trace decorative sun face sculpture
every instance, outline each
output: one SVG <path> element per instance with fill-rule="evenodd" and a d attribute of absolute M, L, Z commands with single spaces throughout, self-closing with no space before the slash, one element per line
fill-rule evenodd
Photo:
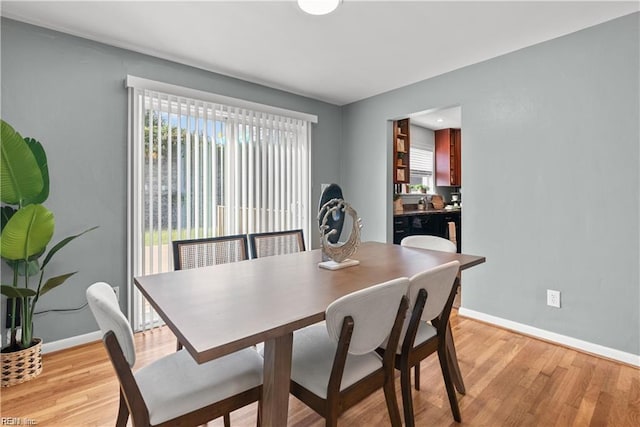
<path fill-rule="evenodd" d="M 360 235 L 361 221 L 357 216 L 357 212 L 347 203 L 342 198 L 342 193 L 340 187 L 335 184 L 331 184 L 323 193 L 318 216 L 320 232 L 320 237 L 323 254 L 335 262 L 340 264 L 344 261 L 356 251 L 360 241 Z M 352 229 L 347 241 L 340 244 L 338 242 L 344 223 L 345 214 L 352 216 Z M 330 196 L 340 196 L 331 198 Z"/>

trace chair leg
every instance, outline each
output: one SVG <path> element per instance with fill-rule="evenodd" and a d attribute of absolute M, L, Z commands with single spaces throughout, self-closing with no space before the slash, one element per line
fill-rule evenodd
<path fill-rule="evenodd" d="M 224 414 L 223 419 L 224 425 L 225 427 L 229 427 L 231 426 L 230 419 L 230 414 L 228 413 L 226 414 Z"/>
<path fill-rule="evenodd" d="M 176 347 L 176 351 L 178 351 L 182 349 L 183 347 L 183 345 L 179 342 L 181 341 L 177 341 Z"/>
<path fill-rule="evenodd" d="M 402 422 L 397 402 L 395 391 L 395 387 L 394 376 L 390 374 L 390 378 L 385 379 L 384 390 L 385 398 L 391 422 L 392 427 L 402 427 Z"/>
<path fill-rule="evenodd" d="M 408 366 L 402 366 L 400 370 L 401 378 L 401 387 L 403 404 L 403 408 L 405 423 L 406 427 L 414 427 L 415 423 L 414 417 L 413 406 L 411 391 L 411 383 L 410 379 L 411 373 L 411 368 Z"/>
<path fill-rule="evenodd" d="M 453 381 L 458 392 L 462 394 L 466 394 L 466 391 L 458 362 L 457 355 L 451 331 L 450 324 L 447 324 L 446 333 L 446 337 L 447 357 L 451 371 Z"/>
<path fill-rule="evenodd" d="M 127 423 L 129 416 L 129 411 L 122 391 L 120 391 L 120 395 L 118 413 L 116 423 L 116 427 L 125 427 Z"/>
<path fill-rule="evenodd" d="M 438 356 L 442 372 L 445 385 L 453 416 L 455 421 L 461 422 L 461 416 L 456 393 L 448 363 L 447 356 L 447 351 L 445 345 L 439 345 L 438 350 Z"/>
<path fill-rule="evenodd" d="M 414 366 L 414 383 L 415 389 L 419 391 L 420 389 L 420 362 L 418 362 L 418 364 Z"/>
<path fill-rule="evenodd" d="M 325 426 L 328 427 L 337 427 L 337 418 L 335 414 L 327 414 L 327 416 L 325 419 Z"/>
<path fill-rule="evenodd" d="M 262 423 L 262 401 L 260 400 L 258 401 L 257 416 L 257 427 L 261 427 Z"/>
<path fill-rule="evenodd" d="M 337 422 L 339 416 L 338 401 L 337 397 L 333 399 L 329 398 L 325 403 L 326 407 L 325 419 L 325 423 L 326 427 L 337 427 L 338 423 Z"/>

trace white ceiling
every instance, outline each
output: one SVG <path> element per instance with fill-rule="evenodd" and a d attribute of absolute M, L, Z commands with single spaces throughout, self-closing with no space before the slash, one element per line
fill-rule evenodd
<path fill-rule="evenodd" d="M 639 2 L 577 1 L 500 2 L 370 1 L 344 0 L 336 11 L 326 16 L 310 16 L 300 11 L 294 1 L 207 1 L 185 2 L 121 1 L 117 2 L 83 1 L 62 2 L 54 1 L 2 1 L 0 8 L 3 16 L 242 79 L 340 105 L 356 101 L 619 17 L 639 10 Z"/>
<path fill-rule="evenodd" d="M 437 130 L 451 128 L 461 128 L 462 126 L 461 107 L 459 106 L 449 108 L 439 109 L 430 111 L 417 113 L 410 115 L 410 121 L 412 125 L 416 125 L 433 130 Z"/>

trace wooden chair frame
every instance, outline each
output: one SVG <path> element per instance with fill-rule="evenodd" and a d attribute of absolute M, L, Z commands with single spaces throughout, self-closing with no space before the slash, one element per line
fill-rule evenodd
<path fill-rule="evenodd" d="M 247 235 L 242 234 L 234 235 L 204 238 L 195 239 L 177 240 L 172 242 L 173 252 L 174 270 L 182 270 L 182 261 L 180 248 L 183 246 L 203 244 L 214 243 L 219 243 L 231 241 L 239 241 L 241 246 L 242 260 L 245 260 L 249 258 Z"/>
<path fill-rule="evenodd" d="M 340 392 L 340 388 L 354 326 L 354 322 L 351 316 L 346 316 L 343 321 L 340 335 L 327 389 L 327 398 L 323 399 L 294 381 L 291 381 L 290 392 L 320 415 L 325 418 L 327 427 L 336 427 L 339 416 L 348 409 L 379 389 L 383 388 L 392 426 L 397 427 L 402 425 L 395 392 L 394 355 L 390 353 L 383 355 L 383 367 Z M 404 320 L 408 307 L 407 297 L 403 295 L 389 338 L 389 344 L 393 349 L 398 345 Z"/>
<path fill-rule="evenodd" d="M 103 338 L 104 343 L 119 380 L 120 384 L 120 396 L 118 414 L 115 427 L 125 427 L 130 413 L 132 417 L 132 424 L 137 427 L 142 426 L 150 426 L 149 412 L 132 371 L 123 353 L 120 345 L 113 331 L 109 331 Z M 251 389 L 210 405 L 175 418 L 158 425 L 158 427 L 166 427 L 180 425 L 190 425 L 195 426 L 205 424 L 209 421 L 224 416 L 225 418 L 225 426 L 229 426 L 229 413 L 257 401 L 258 405 L 258 413 L 257 426 L 261 425 L 261 407 L 262 385 Z"/>
<path fill-rule="evenodd" d="M 258 258 L 257 250 L 256 245 L 256 240 L 262 238 L 282 236 L 293 235 L 297 237 L 298 241 L 299 249 L 301 252 L 306 250 L 305 246 L 303 230 L 301 229 L 294 229 L 296 230 L 277 231 L 273 232 L 257 233 L 253 233 L 248 236 L 251 249 L 251 258 Z"/>
<path fill-rule="evenodd" d="M 442 312 L 439 317 L 431 320 L 431 324 L 437 329 L 437 335 L 414 347 L 415 338 L 420 324 L 421 318 L 428 295 L 426 289 L 420 289 L 410 319 L 403 343 L 400 356 L 393 350 L 398 347 L 387 346 L 388 351 L 384 351 L 385 356 L 392 353 L 395 357 L 395 368 L 401 371 L 401 385 L 405 422 L 406 427 L 413 427 L 415 424 L 411 391 L 410 372 L 412 367 L 419 368 L 420 362 L 433 353 L 437 352 L 452 413 L 455 421 L 461 422 L 461 415 L 450 369 L 453 362 L 447 348 L 447 339 L 449 319 L 458 285 L 458 278 L 456 278 Z M 416 372 L 416 389 L 419 389 L 419 376 Z"/>

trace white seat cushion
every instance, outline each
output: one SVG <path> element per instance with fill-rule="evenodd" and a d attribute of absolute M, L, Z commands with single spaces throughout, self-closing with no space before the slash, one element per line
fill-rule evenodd
<path fill-rule="evenodd" d="M 421 321 L 418 328 L 414 342 L 414 347 L 425 342 L 430 339 L 436 336 L 437 332 L 436 328 L 429 323 L 425 321 Z"/>
<path fill-rule="evenodd" d="M 291 379 L 319 397 L 326 398 L 327 394 L 327 388 L 338 344 L 329 337 L 325 321 L 300 330 L 294 333 Z M 341 391 L 382 367 L 382 359 L 374 352 L 359 355 L 348 354 L 341 384 Z"/>
<path fill-rule="evenodd" d="M 134 375 L 149 411 L 151 425 L 155 425 L 214 403 L 262 384 L 263 378 L 263 360 L 254 349 L 245 349 L 203 364 L 199 365 L 185 349 L 167 356 L 137 371 Z"/>
<path fill-rule="evenodd" d="M 429 323 L 425 321 L 420 321 L 414 342 L 414 347 L 425 342 L 433 337 L 437 335 L 437 330 Z M 402 341 L 400 341 L 396 350 L 396 354 L 401 354 L 402 345 Z M 386 349 L 387 344 L 387 340 L 381 345 L 381 348 Z M 404 333 L 406 330 L 407 322 L 405 322 L 405 327 L 402 334 L 404 337 Z"/>

